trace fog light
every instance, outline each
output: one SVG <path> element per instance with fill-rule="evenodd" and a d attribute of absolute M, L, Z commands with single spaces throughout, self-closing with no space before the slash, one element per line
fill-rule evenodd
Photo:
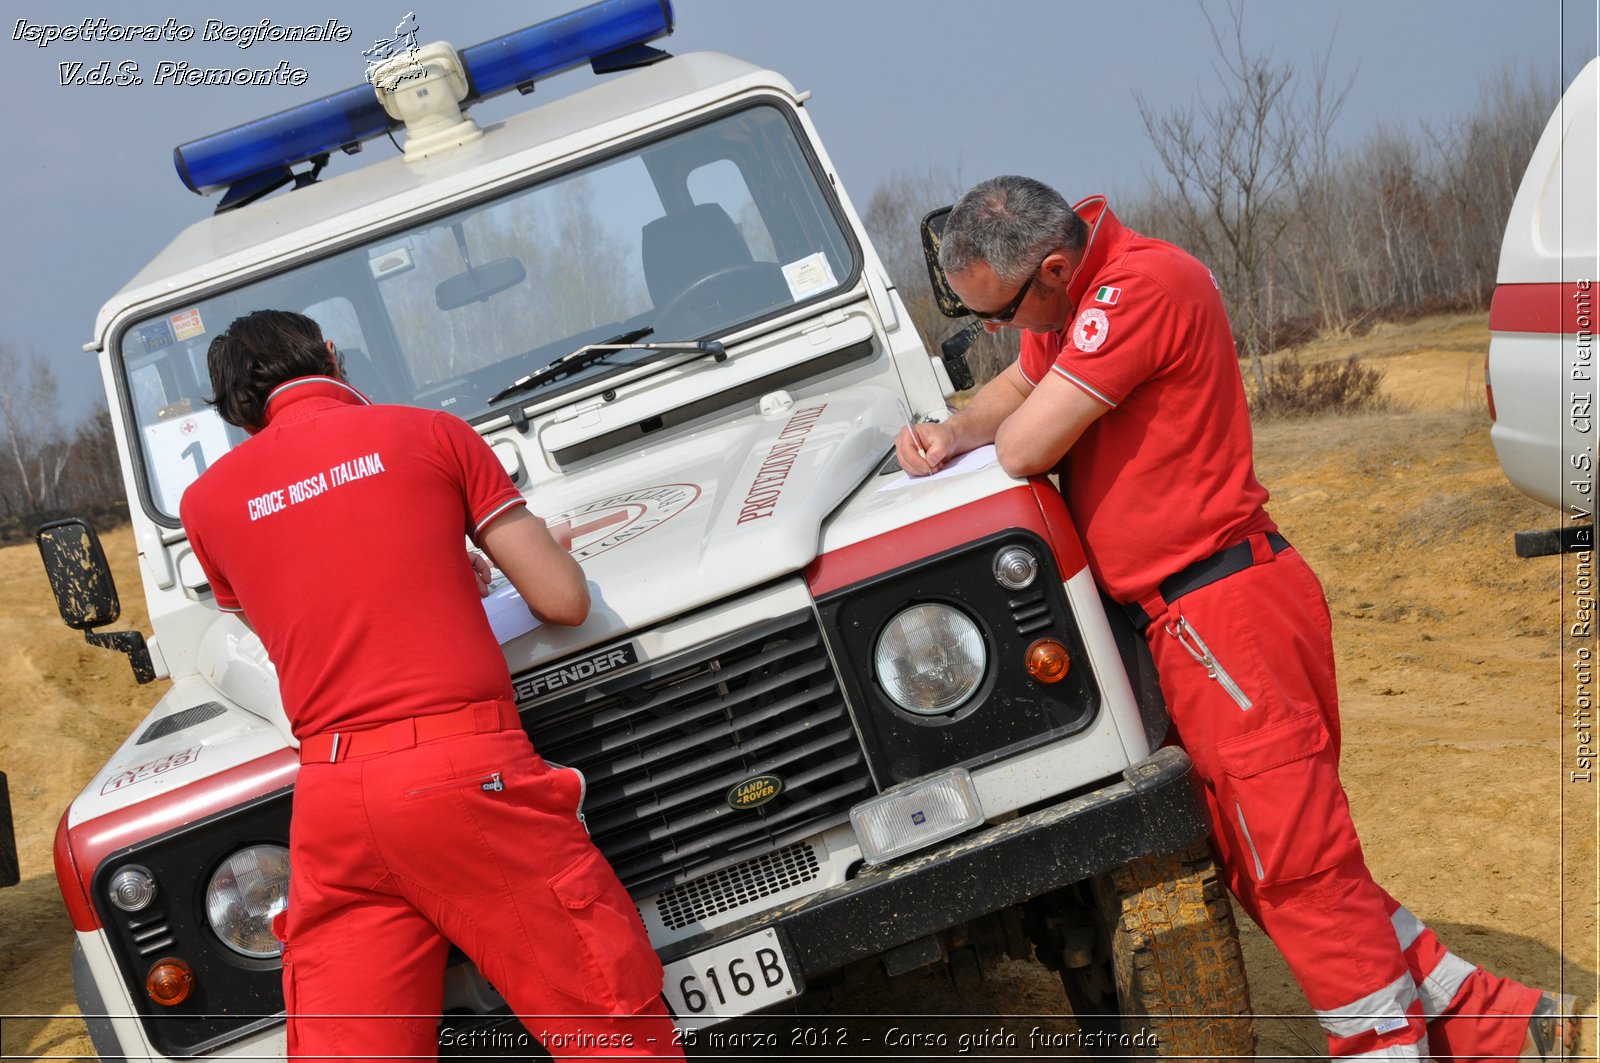
<path fill-rule="evenodd" d="M 1025 589 L 1033 583 L 1039 570 L 1039 559 L 1028 549 L 1018 546 L 1008 546 L 997 553 L 994 560 L 993 573 L 998 583 L 1009 590 L 1015 591 Z"/>
<path fill-rule="evenodd" d="M 108 886 L 109 899 L 118 908 L 127 912 L 137 912 L 148 906 L 156 893 L 156 884 L 150 872 L 142 866 L 131 865 L 116 872 L 111 879 Z"/>
<path fill-rule="evenodd" d="M 1035 641 L 1026 651 L 1026 669 L 1031 677 L 1042 683 L 1056 683 L 1067 676 L 1070 666 L 1070 657 L 1066 647 L 1056 639 L 1045 638 Z"/>
<path fill-rule="evenodd" d="M 873 864 L 885 862 L 961 833 L 984 822 L 981 807 L 969 772 L 961 767 L 897 786 L 851 808 L 850 817 L 866 861 Z"/>
<path fill-rule="evenodd" d="M 183 960 L 176 958 L 167 958 L 156 962 L 147 975 L 145 986 L 148 994 L 155 1003 L 169 1007 L 178 1005 L 189 997 L 194 987 L 194 977 L 191 967 Z"/>

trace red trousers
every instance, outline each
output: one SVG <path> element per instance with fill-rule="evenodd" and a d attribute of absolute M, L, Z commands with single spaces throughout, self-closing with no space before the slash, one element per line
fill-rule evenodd
<path fill-rule="evenodd" d="M 554 1058 L 625 1055 L 682 1058 L 660 993 L 663 973 L 634 905 L 578 818 L 583 781 L 576 771 L 552 768 L 537 756 L 521 729 L 451 737 L 332 763 L 304 763 L 298 776 L 291 828 L 291 881 L 288 910 L 280 917 L 289 1054 L 292 1059 L 432 1059 L 436 1056 L 447 951 L 451 941 L 464 951 Z M 521 1054 L 504 1041 L 483 1043 L 506 1050 L 495 1054 Z"/>
<path fill-rule="evenodd" d="M 1490 974 L 1449 953 L 1429 930 L 1374 882 L 1367 869 L 1338 772 L 1340 736 L 1329 611 L 1319 581 L 1293 548 L 1274 555 L 1263 536 L 1254 536 L 1254 566 L 1165 604 L 1158 596 L 1142 604 L 1153 619 L 1146 631 L 1178 742 L 1190 754 L 1204 787 L 1217 853 L 1234 896 L 1279 948 L 1327 1033 L 1332 1058 L 1515 1059 L 1522 1045 L 1538 991 Z"/>

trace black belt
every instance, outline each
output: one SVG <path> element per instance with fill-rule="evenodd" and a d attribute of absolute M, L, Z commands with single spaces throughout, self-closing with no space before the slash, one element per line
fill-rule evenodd
<path fill-rule="evenodd" d="M 1188 594 L 1250 567 L 1254 564 L 1252 544 L 1247 540 L 1223 549 L 1189 565 L 1161 582 L 1157 589 L 1161 598 L 1169 604 Z M 1152 619 L 1139 602 L 1124 604 L 1124 609 L 1137 630 L 1142 633 Z M 1274 531 L 1267 534 L 1267 541 L 1275 555 L 1288 547 L 1290 543 L 1281 535 Z"/>

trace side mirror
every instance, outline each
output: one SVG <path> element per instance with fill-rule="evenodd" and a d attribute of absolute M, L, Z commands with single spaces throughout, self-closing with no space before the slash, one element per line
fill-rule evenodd
<path fill-rule="evenodd" d="M 953 205 L 936 209 L 925 216 L 920 223 L 921 241 L 931 287 L 940 313 L 948 318 L 956 318 L 968 315 L 970 311 L 951 289 L 938 261 L 939 243 Z"/>
<path fill-rule="evenodd" d="M 137 681 L 142 684 L 155 679 L 154 668 L 144 636 L 137 631 L 97 632 L 90 630 L 116 621 L 120 615 L 120 603 L 111 571 L 96 533 L 87 522 L 79 518 L 69 518 L 44 524 L 36 531 L 36 541 L 63 622 L 72 629 L 84 631 L 87 643 L 126 652 Z"/>
<path fill-rule="evenodd" d="M 941 345 L 941 357 L 952 385 L 958 392 L 973 388 L 976 382 L 966 356 L 966 352 L 981 333 L 982 323 L 976 320 L 944 339 Z"/>

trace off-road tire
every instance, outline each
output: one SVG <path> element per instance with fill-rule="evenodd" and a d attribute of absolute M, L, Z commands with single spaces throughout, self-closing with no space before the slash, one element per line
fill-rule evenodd
<path fill-rule="evenodd" d="M 1255 1058 L 1255 1039 L 1252 1008 L 1232 906 L 1209 849 L 1203 843 L 1180 853 L 1143 857 L 1094 880 L 1093 889 L 1103 927 L 1109 931 L 1111 961 L 1124 1034 L 1137 1035 L 1142 1029 L 1152 1035 L 1156 1047 L 1131 1050 L 1137 1055 L 1149 1057 L 1180 1056 L 1201 1059 Z"/>

